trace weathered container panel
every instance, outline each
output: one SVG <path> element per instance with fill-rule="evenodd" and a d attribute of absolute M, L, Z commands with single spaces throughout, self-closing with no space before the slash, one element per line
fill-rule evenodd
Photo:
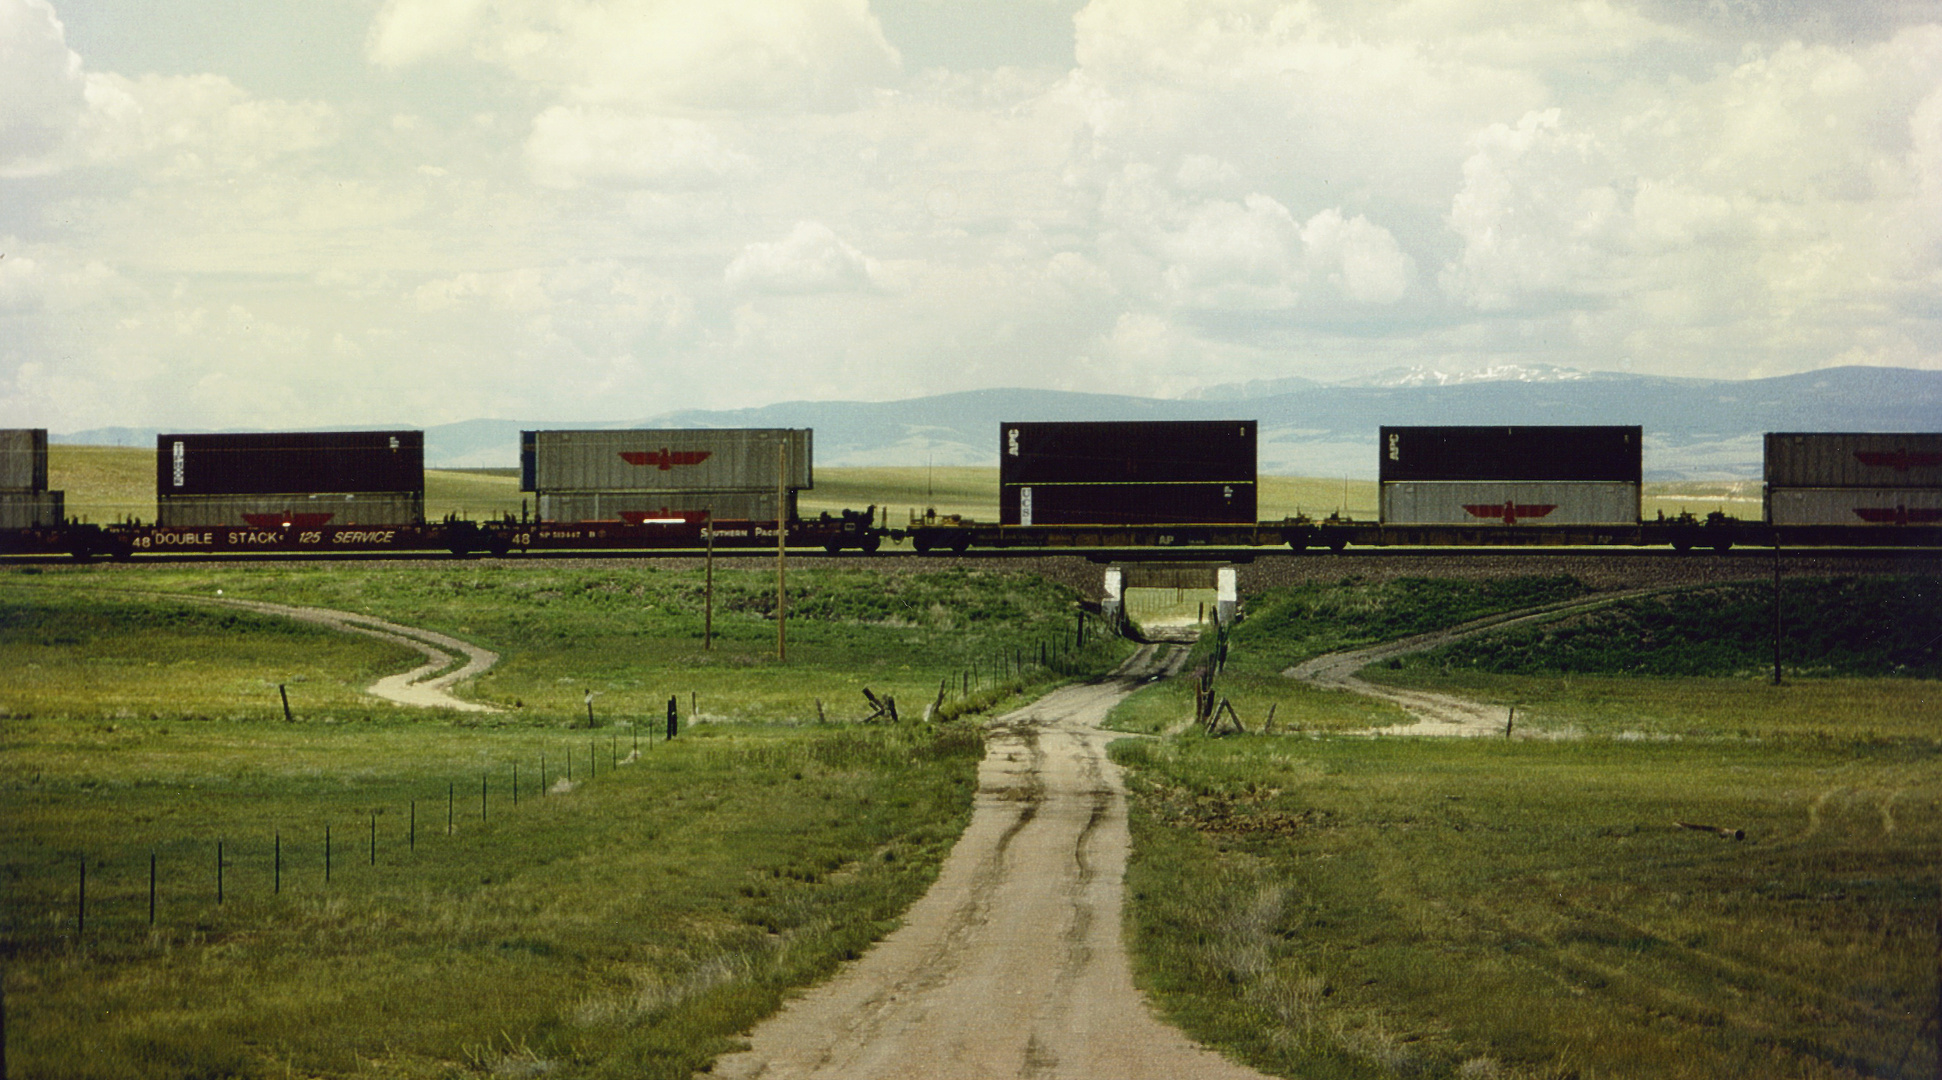
<path fill-rule="evenodd" d="M 423 493 L 423 432 L 415 431 L 226 434 L 171 434 L 158 436 L 157 469 L 157 496 L 209 496 L 302 493 Z"/>
<path fill-rule="evenodd" d="M 47 433 L 45 429 L 0 429 L 0 491 L 19 492 L 41 492 L 47 490 Z"/>
<path fill-rule="evenodd" d="M 1768 522 L 1775 525 L 1828 525 L 1888 527 L 1918 525 L 1942 525 L 1942 487 L 1911 488 L 1791 488 L 1773 487 L 1767 493 Z"/>
<path fill-rule="evenodd" d="M 290 528 L 305 529 L 359 525 L 413 525 L 423 521 L 423 496 L 417 493 L 370 492 L 366 493 L 309 493 L 197 496 L 160 496 L 157 501 L 157 524 L 166 527 L 247 526 L 264 529 Z"/>
<path fill-rule="evenodd" d="M 1386 482 L 1505 482 L 1550 481 L 1639 483 L 1642 478 L 1642 429 L 1637 426 L 1459 426 L 1403 427 L 1384 426 L 1379 429 L 1379 479 Z"/>
<path fill-rule="evenodd" d="M 1003 525 L 1048 526 L 1069 525 L 1230 524 L 1255 522 L 1257 494 L 1254 482 L 1226 483 L 1124 484 L 1007 484 L 1000 487 L 1000 520 Z"/>
<path fill-rule="evenodd" d="M 1256 480 L 1257 424 L 1251 420 L 1225 421 L 1025 422 L 1000 424 L 1000 484 L 1091 484 L 1252 483 Z"/>
<path fill-rule="evenodd" d="M 1520 483 L 1420 482 L 1385 482 L 1380 485 L 1380 516 L 1384 525 L 1558 526 L 1563 525 L 1635 525 L 1639 520 L 1641 488 L 1637 483 L 1603 482 L 1546 482 Z"/>
<path fill-rule="evenodd" d="M 1942 488 L 1942 433 L 1767 433 L 1765 441 L 1765 480 L 1775 487 L 1821 488 L 1851 487 L 1892 488 Z"/>
<path fill-rule="evenodd" d="M 565 430 L 525 432 L 522 436 L 522 489 L 543 493 L 567 492 L 775 490 L 778 485 L 792 490 L 813 488 L 813 432 L 808 429 L 671 429 L 667 430 Z M 778 457 L 778 443 L 786 446 L 786 461 Z"/>
<path fill-rule="evenodd" d="M 59 491 L 0 491 L 0 529 L 48 528 L 61 525 L 64 520 L 64 493 Z"/>
<path fill-rule="evenodd" d="M 746 492 L 586 492 L 542 493 L 537 496 L 539 520 L 550 522 L 622 521 L 637 524 L 647 521 L 670 521 L 735 520 L 776 522 L 777 492 L 771 490 Z M 797 497 L 790 491 L 784 504 L 784 520 L 795 518 Z"/>

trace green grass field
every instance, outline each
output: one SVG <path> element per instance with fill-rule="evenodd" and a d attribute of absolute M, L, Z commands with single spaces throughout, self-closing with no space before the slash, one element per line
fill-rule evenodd
<path fill-rule="evenodd" d="M 1315 735 L 1404 721 L 1402 714 L 1341 693 L 1275 689 L 1269 673 L 1310 655 L 1577 591 L 1567 578 L 1490 583 L 1410 582 L 1287 589 L 1264 597 L 1233 635 L 1225 687 L 1257 734 L 1116 745 L 1133 776 L 1135 856 L 1127 878 L 1138 980 L 1185 1029 L 1276 1075 L 1311 1077 L 1930 1077 L 1936 1068 L 1938 866 L 1942 845 L 1942 685 L 1930 677 L 1863 677 L 1855 672 L 1920 670 L 1937 632 L 1930 582 L 1800 583 L 1802 629 L 1824 657 L 1776 688 L 1758 678 L 1757 641 L 1734 633 L 1757 598 L 1720 588 L 1634 602 L 1538 630 L 1508 631 L 1364 675 L 1518 706 L 1520 739 L 1442 740 Z M 1114 712 L 1120 726 L 1154 731 L 1191 713 L 1191 693 L 1157 684 Z M 1655 654 L 1707 657 L 1710 675 L 1681 677 L 1570 670 L 1595 656 L 1634 665 Z M 1266 703 L 1278 705 L 1277 735 L 1257 733 Z M 1640 612 L 1655 616 L 1656 639 L 1640 641 Z M 1739 830 L 1738 840 L 1678 823 Z"/>
<path fill-rule="evenodd" d="M 975 570 L 920 577 L 809 569 L 793 574 L 790 660 L 777 662 L 765 574 L 718 570 L 716 648 L 700 647 L 699 568 L 451 565 L 134 567 L 20 567 L 0 573 L 0 914 L 10 1068 L 32 1077 L 561 1075 L 687 1078 L 795 988 L 861 951 L 926 887 L 967 816 L 981 741 L 968 722 L 917 720 L 947 682 L 946 717 L 1060 681 L 1061 671 L 1001 662 L 1057 639 L 1063 671 L 1097 671 L 1125 654 L 1116 642 L 1066 652 L 1071 595 L 1038 579 Z M 195 602 L 221 588 L 226 597 L 326 604 L 443 630 L 501 651 L 501 665 L 461 693 L 507 707 L 492 716 L 395 707 L 360 692 L 376 674 L 412 666 L 416 656 L 382 642 Z M 903 722 L 863 724 L 863 686 L 899 698 Z M 676 695 L 685 730 L 667 742 L 663 707 Z M 288 687 L 296 721 L 284 722 L 277 685 Z M 151 855 L 159 894 L 152 927 L 148 904 Z"/>

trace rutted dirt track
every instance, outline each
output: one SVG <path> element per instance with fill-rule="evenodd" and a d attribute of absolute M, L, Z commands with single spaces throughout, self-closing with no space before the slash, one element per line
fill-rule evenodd
<path fill-rule="evenodd" d="M 753 1032 L 750 1050 L 718 1060 L 712 1075 L 771 1080 L 802 1078 L 1041 1078 L 1045 1080 L 1260 1079 L 1258 1074 L 1190 1043 L 1183 1034 L 1155 1019 L 1135 987 L 1121 937 L 1124 871 L 1129 848 L 1126 800 L 1118 769 L 1105 756 L 1106 743 L 1126 736 L 1098 728 L 1111 706 L 1157 673 L 1179 667 L 1181 645 L 1151 645 L 1106 680 L 1060 690 L 993 722 L 972 821 L 946 861 L 937 882 L 908 912 L 901 928 L 828 983 L 811 990 Z"/>
<path fill-rule="evenodd" d="M 450 686 L 488 670 L 499 660 L 497 654 L 452 637 L 351 612 L 251 601 L 202 597 L 208 602 L 313 623 L 342 632 L 361 634 L 396 643 L 418 651 L 426 657 L 426 663 L 407 672 L 384 677 L 367 689 L 370 694 L 402 704 L 474 712 L 500 712 L 496 707 L 455 698 L 446 691 Z M 452 669 L 463 656 L 464 664 Z"/>
<path fill-rule="evenodd" d="M 1469 637 L 1600 607 L 1622 599 L 1666 591 L 1662 588 L 1631 589 L 1479 619 L 1449 628 L 1354 650 L 1347 650 L 1315 657 L 1283 672 L 1286 676 L 1326 689 L 1349 691 L 1396 704 L 1418 720 L 1416 724 L 1379 729 L 1380 733 L 1434 736 L 1502 735 L 1509 720 L 1508 709 L 1436 692 L 1405 689 L 1366 682 L 1355 675 L 1364 667 L 1397 657 L 1429 651 Z"/>

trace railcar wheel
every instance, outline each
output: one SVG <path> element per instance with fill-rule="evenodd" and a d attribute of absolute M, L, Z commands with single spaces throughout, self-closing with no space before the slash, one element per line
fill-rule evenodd
<path fill-rule="evenodd" d="M 841 553 L 843 549 L 842 542 L 833 540 L 827 542 L 823 545 L 825 552 L 831 555 L 837 555 Z"/>
<path fill-rule="evenodd" d="M 862 542 L 860 546 L 863 553 L 868 554 L 872 554 L 879 550 L 881 543 L 881 537 L 875 534 L 869 534 Z"/>
<path fill-rule="evenodd" d="M 932 549 L 932 545 L 928 537 L 922 536 L 917 536 L 912 538 L 913 549 L 920 554 L 928 554 Z"/>
<path fill-rule="evenodd" d="M 1327 545 L 1330 551 L 1336 553 L 1340 553 L 1344 551 L 1348 545 L 1347 537 L 1337 536 L 1327 538 Z"/>
<path fill-rule="evenodd" d="M 953 552 L 959 554 L 965 553 L 971 547 L 971 540 L 969 536 L 960 536 L 952 539 L 950 546 Z"/>

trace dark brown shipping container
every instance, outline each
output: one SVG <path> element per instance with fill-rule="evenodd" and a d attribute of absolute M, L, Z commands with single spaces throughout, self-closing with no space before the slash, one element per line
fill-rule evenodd
<path fill-rule="evenodd" d="M 1126 484 L 1004 484 L 1000 490 L 1000 522 L 1011 526 L 1225 524 L 1254 523 L 1258 496 L 1254 482 L 1226 483 Z"/>
<path fill-rule="evenodd" d="M 43 429 L 0 429 L 0 491 L 23 492 L 42 492 L 47 490 L 47 431 Z"/>
<path fill-rule="evenodd" d="M 1883 488 L 1942 488 L 1942 433 L 1767 433 L 1765 440 L 1765 480 L 1771 487 L 1827 488 L 1850 487 Z"/>
<path fill-rule="evenodd" d="M 1379 429 L 1379 480 L 1384 481 L 1596 481 L 1638 483 L 1642 480 L 1642 429 L 1638 426 L 1384 426 Z"/>
<path fill-rule="evenodd" d="M 1256 479 L 1257 423 L 1251 420 L 1226 421 L 1024 422 L 1000 424 L 1000 484 L 1082 484 L 1253 483 Z"/>
<path fill-rule="evenodd" d="M 158 436 L 157 495 L 238 495 L 300 493 L 423 493 L 423 433 L 419 431 L 331 432 L 224 434 L 171 434 Z"/>

